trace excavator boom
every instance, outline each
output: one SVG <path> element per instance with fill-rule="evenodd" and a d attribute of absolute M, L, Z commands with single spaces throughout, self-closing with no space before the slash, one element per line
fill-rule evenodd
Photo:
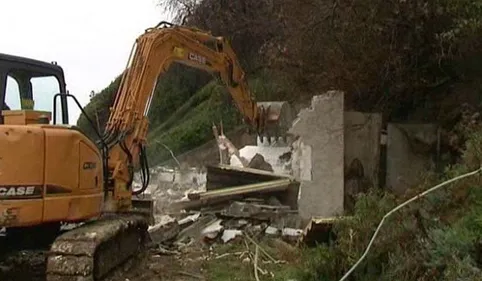
<path fill-rule="evenodd" d="M 120 198 L 114 208 L 116 211 L 129 208 L 132 194 L 130 187 L 132 181 L 134 168 L 140 167 L 144 174 L 148 174 L 145 152 L 145 147 L 147 142 L 148 120 L 148 115 L 155 88 L 159 77 L 166 72 L 173 63 L 179 63 L 217 75 L 225 85 L 246 122 L 263 138 L 285 136 L 292 120 L 290 106 L 285 102 L 257 102 L 249 89 L 244 72 L 232 48 L 224 37 L 216 37 L 207 32 L 194 28 L 182 26 L 176 26 L 162 21 L 158 26 L 147 29 L 145 33 L 138 37 L 134 45 L 113 104 L 109 118 L 104 131 L 103 140 L 109 148 L 109 170 L 112 181 L 116 184 L 110 187 L 109 191 L 113 191 L 114 197 Z M 142 187 L 138 192 L 143 192 L 147 187 L 147 180 Z"/>

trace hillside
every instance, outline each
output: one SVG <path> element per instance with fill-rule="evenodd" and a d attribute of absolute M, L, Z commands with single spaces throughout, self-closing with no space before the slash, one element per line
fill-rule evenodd
<path fill-rule="evenodd" d="M 230 96 L 222 82 L 203 72 L 181 65 L 174 65 L 168 72 L 159 79 L 148 117 L 150 122 L 148 138 L 149 143 L 148 154 L 149 163 L 153 165 L 169 159 L 171 153 L 164 147 L 167 146 L 176 154 L 192 149 L 213 138 L 211 127 L 214 121 L 218 125 L 221 121 L 226 132 L 237 126 L 242 125 L 241 116 L 234 105 Z M 252 78 L 248 78 L 250 89 L 259 101 L 284 98 L 287 87 L 282 82 L 271 79 L 264 73 L 258 73 Z M 119 85 L 121 77 L 119 76 L 106 88 L 96 95 L 85 108 L 86 113 L 103 127 L 108 118 L 108 109 Z M 97 139 L 94 129 L 89 124 L 85 116 L 81 115 L 77 125 L 93 139 Z"/>

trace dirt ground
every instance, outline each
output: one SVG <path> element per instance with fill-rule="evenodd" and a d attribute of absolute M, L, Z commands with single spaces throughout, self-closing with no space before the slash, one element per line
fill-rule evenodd
<path fill-rule="evenodd" d="M 203 277 L 202 266 L 202 259 L 192 258 L 188 255 L 183 255 L 181 259 L 179 256 L 173 255 L 157 254 L 156 251 L 151 249 L 138 257 L 127 262 L 122 268 L 117 270 L 110 276 L 105 279 L 105 281 L 192 281 L 207 280 Z"/>

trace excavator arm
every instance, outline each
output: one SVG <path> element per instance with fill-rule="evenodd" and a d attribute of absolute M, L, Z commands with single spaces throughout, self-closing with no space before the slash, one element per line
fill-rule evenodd
<path fill-rule="evenodd" d="M 279 127 L 280 115 L 285 115 L 282 120 L 289 120 L 289 108 L 285 102 L 272 102 L 257 103 L 249 90 L 244 73 L 232 48 L 223 37 L 215 37 L 210 34 L 197 29 L 169 24 L 164 21 L 155 27 L 149 29 L 136 40 L 112 107 L 110 116 L 105 128 L 104 141 L 109 145 L 109 165 L 110 177 L 114 179 L 115 185 L 111 189 L 119 191 L 128 190 L 132 181 L 134 165 L 141 164 L 141 169 L 145 161 L 145 147 L 148 127 L 148 121 L 147 117 L 158 77 L 167 71 L 172 63 L 180 63 L 218 75 L 225 84 L 235 103 L 245 120 L 255 129 L 259 136 L 279 136 Z M 127 201 L 131 194 L 127 192 L 121 192 Z M 144 171 L 147 176 L 149 171 Z"/>

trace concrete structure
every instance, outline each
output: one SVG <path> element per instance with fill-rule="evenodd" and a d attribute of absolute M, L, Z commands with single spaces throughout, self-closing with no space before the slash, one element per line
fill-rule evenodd
<path fill-rule="evenodd" d="M 382 127 L 382 119 L 381 114 L 356 112 L 345 112 L 344 117 L 345 134 L 344 141 L 345 171 L 355 158 L 356 159 L 360 160 L 363 166 L 364 176 L 371 182 L 373 186 L 378 187 L 379 181 L 380 146 L 380 138 Z"/>
<path fill-rule="evenodd" d="M 420 182 L 421 175 L 428 170 L 433 168 L 433 163 L 432 158 L 434 154 L 437 141 L 437 126 L 430 124 L 397 124 L 389 123 L 387 126 L 387 165 L 386 182 L 387 188 L 391 189 L 397 194 L 403 194 L 407 189 L 416 185 Z"/>
<path fill-rule="evenodd" d="M 301 110 L 289 131 L 292 135 L 291 144 L 281 143 L 270 144 L 262 143 L 255 144 L 257 140 L 241 131 L 232 133 L 227 136 L 239 150 L 241 156 L 249 162 L 257 153 L 263 156 L 266 162 L 270 163 L 275 173 L 292 175 L 301 182 L 298 204 L 300 214 L 303 219 L 309 219 L 313 217 L 330 217 L 343 214 L 345 195 L 345 174 L 348 167 L 356 159 L 362 164 L 364 177 L 373 185 L 377 186 L 379 181 L 380 137 L 382 124 L 381 115 L 356 112 L 344 112 L 344 92 L 331 91 L 322 95 L 314 96 L 310 107 Z M 212 141 L 201 147 L 178 157 L 179 161 L 185 165 L 192 166 L 200 166 L 200 170 L 186 171 L 182 173 L 170 171 L 159 171 L 155 181 L 156 187 L 153 193 L 162 207 L 174 200 L 179 200 L 187 191 L 200 190 L 204 189 L 205 177 L 203 165 L 219 163 L 219 151 L 216 142 Z M 239 160 L 233 156 L 230 160 L 232 166 L 242 166 Z"/>
<path fill-rule="evenodd" d="M 301 182 L 299 205 L 300 216 L 304 219 L 309 219 L 313 216 L 329 217 L 343 214 L 344 182 L 344 93 L 337 91 L 330 91 L 325 94 L 313 97 L 311 107 L 300 111 L 289 132 L 294 135 L 299 137 L 297 146 L 302 148 L 300 152 L 295 150 L 292 166 L 294 173 L 298 175 Z"/>

